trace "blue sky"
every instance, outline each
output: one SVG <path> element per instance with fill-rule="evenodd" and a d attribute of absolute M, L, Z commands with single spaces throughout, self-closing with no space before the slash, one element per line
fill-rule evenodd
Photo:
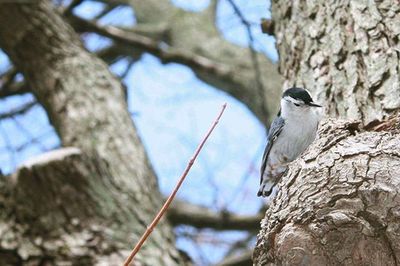
<path fill-rule="evenodd" d="M 189 68 L 175 63 L 162 65 L 156 57 L 145 55 L 130 70 L 124 81 L 128 89 L 128 102 L 132 116 L 151 162 L 158 176 L 161 191 L 165 194 L 169 193 L 186 165 L 193 152 L 223 103 L 227 101 L 228 107 L 220 123 L 207 143 L 178 194 L 180 198 L 218 210 L 226 209 L 237 213 L 248 214 L 255 213 L 264 204 L 256 195 L 259 183 L 258 170 L 265 141 L 265 128 L 244 105 L 228 95 L 198 80 Z M 0 121 L 0 169 L 5 173 L 10 173 L 25 160 L 44 151 L 56 148 L 60 143 L 51 126 L 43 109 L 38 105 L 22 116 Z M 268 0 L 236 0 L 249 21 L 254 23 L 253 32 L 256 37 L 256 48 L 274 61 L 278 58 L 273 38 L 261 33 L 258 25 L 262 17 L 269 17 Z M 220 0 L 217 23 L 225 38 L 239 45 L 246 46 L 248 42 L 245 30 L 226 0 Z M 202 244 L 199 249 L 189 237 L 179 237 L 178 242 L 179 247 L 188 252 L 200 266 L 216 262 L 223 257 L 227 249 L 227 245 L 222 244 L 216 247 L 211 244 Z M 100 21 L 105 24 L 123 25 L 127 26 L 135 23 L 134 13 L 128 8 L 119 8 Z M 0 113 L 6 112 L 33 99 L 32 95 L 10 97 L 0 101 Z M 247 235 L 239 232 L 216 233 L 209 230 L 203 230 L 201 235 L 205 237 L 219 238 L 223 242 L 231 243 Z M 93 1 L 83 3 L 76 10 L 76 14 L 88 18 L 95 16 L 102 9 L 103 5 Z M 203 9 L 210 3 L 205 0 L 173 0 L 176 5 L 187 10 L 196 11 Z M 93 34 L 87 34 L 83 39 L 89 50 L 96 50 L 109 44 L 108 40 Z M 117 74 L 123 73 L 128 62 L 122 59 L 110 68 Z M 199 231 L 189 227 L 176 228 L 177 233 L 188 235 Z M 7 57 L 0 52 L 0 72 L 8 68 Z"/>

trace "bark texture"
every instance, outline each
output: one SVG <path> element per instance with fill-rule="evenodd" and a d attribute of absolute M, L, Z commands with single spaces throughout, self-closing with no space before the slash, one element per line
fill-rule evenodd
<path fill-rule="evenodd" d="M 399 132 L 380 132 L 370 131 L 358 132 L 357 123 L 327 121 L 320 131 L 320 136 L 305 155 L 292 164 L 289 171 L 280 183 L 278 192 L 264 218 L 253 257 L 255 265 L 397 265 L 400 259 L 400 175 L 400 154 L 398 148 L 400 144 Z"/>
<path fill-rule="evenodd" d="M 0 45 L 7 53 L 15 65 L 22 73 L 39 102 L 44 106 L 53 125 L 61 138 L 63 146 L 73 146 L 79 149 L 50 161 L 22 168 L 13 178 L 14 186 L 9 178 L 2 179 L 1 184 L 7 196 L 0 204 L 2 208 L 0 223 L 1 232 L 0 251 L 8 256 L 0 256 L 1 266 L 17 261 L 21 264 L 32 264 L 69 265 L 89 265 L 112 262 L 121 265 L 124 254 L 138 239 L 152 219 L 162 203 L 154 175 L 149 165 L 142 145 L 137 135 L 125 103 L 122 85 L 109 71 L 107 65 L 82 47 L 79 38 L 53 7 L 50 1 L 36 1 L 32 3 L 12 3 L 0 4 Z M 167 223 L 161 223 L 139 253 L 135 265 L 174 265 L 182 263 L 176 249 L 171 228 Z M 77 243 L 77 239 L 93 240 L 92 244 L 81 242 Z"/>
<path fill-rule="evenodd" d="M 365 124 L 384 118 L 400 108 L 400 44 L 399 40 L 400 30 L 400 6 L 397 0 L 373 1 L 358 0 L 354 1 L 302 1 L 272 1 L 272 13 L 280 58 L 279 69 L 285 79 L 284 88 L 294 84 L 305 87 L 316 95 L 318 100 L 324 102 L 328 115 L 361 120 Z"/>
<path fill-rule="evenodd" d="M 400 261 L 400 193 L 400 158 L 399 149 L 400 143 L 398 111 L 400 107 L 400 70 L 399 57 L 400 9 L 397 1 L 273 1 L 272 8 L 274 27 L 280 58 L 280 70 L 285 79 L 284 86 L 296 85 L 308 88 L 326 108 L 327 115 L 336 119 L 327 120 L 319 131 L 319 137 L 300 158 L 290 165 L 289 170 L 280 183 L 277 194 L 266 213 L 253 256 L 254 265 L 398 265 Z"/>

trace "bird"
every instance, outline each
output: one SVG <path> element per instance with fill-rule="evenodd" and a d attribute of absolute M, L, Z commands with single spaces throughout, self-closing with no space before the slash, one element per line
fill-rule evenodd
<path fill-rule="evenodd" d="M 268 133 L 267 143 L 263 154 L 260 172 L 260 187 L 257 196 L 267 197 L 271 195 L 274 187 L 279 181 L 286 171 L 288 164 L 301 155 L 314 140 L 316 136 L 319 122 L 321 118 L 321 113 L 317 108 L 323 107 L 315 103 L 307 90 L 302 88 L 292 87 L 283 92 L 280 102 L 280 109 L 276 117 L 272 123 Z"/>

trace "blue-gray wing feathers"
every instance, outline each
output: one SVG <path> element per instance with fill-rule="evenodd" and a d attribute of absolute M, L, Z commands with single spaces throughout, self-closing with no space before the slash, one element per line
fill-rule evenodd
<path fill-rule="evenodd" d="M 268 142 L 264 151 L 263 157 L 262 160 L 261 171 L 260 184 L 262 183 L 263 177 L 267 164 L 268 157 L 271 149 L 277 137 L 278 137 L 282 130 L 285 123 L 284 119 L 279 116 L 278 116 L 273 121 L 269 130 L 268 137 Z"/>

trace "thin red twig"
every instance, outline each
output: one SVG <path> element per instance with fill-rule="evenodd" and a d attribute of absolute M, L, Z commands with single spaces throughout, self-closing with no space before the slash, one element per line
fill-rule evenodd
<path fill-rule="evenodd" d="M 220 112 L 216 118 L 205 136 L 197 148 L 194 154 L 187 164 L 186 168 L 180 178 L 174 189 L 152 222 L 147 228 L 145 232 L 142 236 L 139 241 L 131 252 L 129 256 L 124 263 L 124 266 L 128 266 L 132 261 L 134 257 L 138 252 L 146 240 L 158 223 L 164 214 L 174 198 L 185 178 L 189 172 L 197 157 L 208 138 L 218 123 L 227 105 L 228 104 L 224 103 Z"/>

